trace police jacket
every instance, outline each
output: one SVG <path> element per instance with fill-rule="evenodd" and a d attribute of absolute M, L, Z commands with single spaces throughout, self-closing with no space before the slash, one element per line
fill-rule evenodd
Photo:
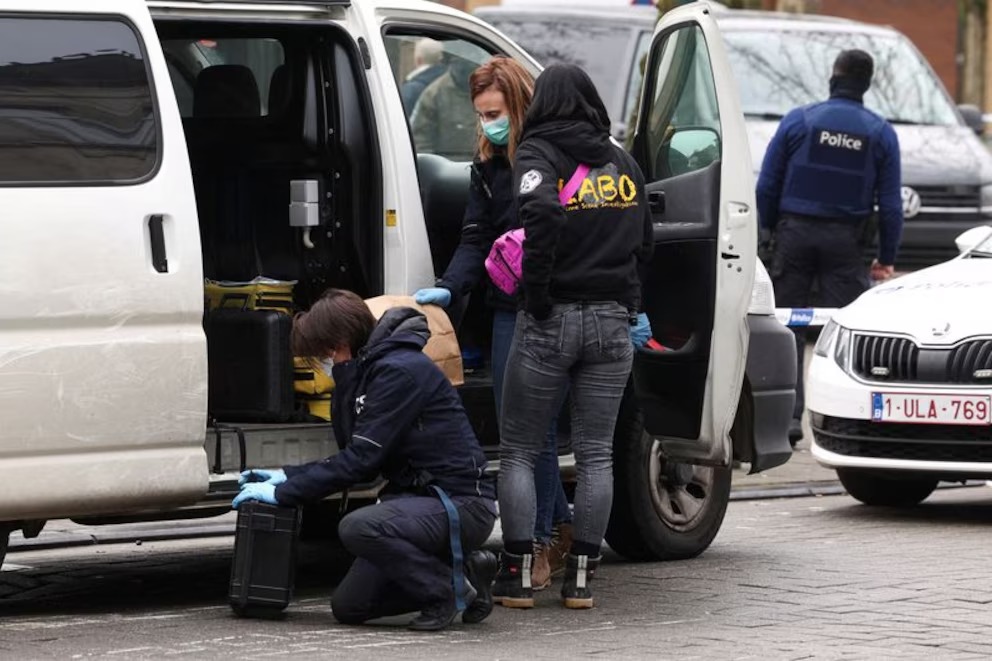
<path fill-rule="evenodd" d="M 486 460 L 459 397 L 443 373 L 422 351 L 430 334 L 424 314 L 410 308 L 388 309 L 355 359 L 334 366 L 333 426 L 341 451 L 327 459 L 298 466 L 285 466 L 287 481 L 276 487 L 278 503 L 294 505 L 312 502 L 381 474 L 388 482 L 383 493 L 424 493 L 427 482 L 437 484 L 451 496 L 477 496 L 495 498 L 493 479 L 484 475 Z"/>
<path fill-rule="evenodd" d="M 484 263 L 496 239 L 505 232 L 520 227 L 513 194 L 512 173 L 510 165 L 505 154 L 498 153 L 486 161 L 476 159 L 471 170 L 471 183 L 468 202 L 463 222 L 460 242 L 444 274 L 437 282 L 437 286 L 447 288 L 456 298 L 469 294 L 481 280 L 487 282 L 486 300 L 491 306 L 512 310 L 516 308 L 516 301 L 491 284 L 486 272 Z"/>
<path fill-rule="evenodd" d="M 644 177 L 635 161 L 626 151 L 611 142 L 607 127 L 597 122 L 570 119 L 552 120 L 529 124 L 517 149 L 514 169 L 518 214 L 525 231 L 522 290 L 524 308 L 540 318 L 550 304 L 577 301 L 616 301 L 635 314 L 640 308 L 640 267 L 649 260 L 653 251 L 653 224 L 646 197 Z M 563 207 L 558 193 L 571 178 L 580 163 L 591 167 L 577 192 Z"/>
<path fill-rule="evenodd" d="M 838 89 L 828 101 L 797 108 L 783 119 L 766 152 L 757 187 L 757 204 L 762 227 L 773 230 L 781 214 L 793 214 L 810 217 L 860 222 L 872 215 L 877 200 L 879 215 L 879 262 L 889 265 L 894 263 L 902 229 L 901 174 L 898 138 L 891 125 L 882 117 L 864 107 L 859 96 Z"/>

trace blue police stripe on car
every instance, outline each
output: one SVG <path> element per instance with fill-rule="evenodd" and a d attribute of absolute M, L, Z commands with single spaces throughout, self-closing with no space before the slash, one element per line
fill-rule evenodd
<path fill-rule="evenodd" d="M 837 310 L 836 308 L 777 308 L 775 311 L 776 318 L 784 325 L 791 327 L 813 327 L 824 326 L 830 320 Z"/>

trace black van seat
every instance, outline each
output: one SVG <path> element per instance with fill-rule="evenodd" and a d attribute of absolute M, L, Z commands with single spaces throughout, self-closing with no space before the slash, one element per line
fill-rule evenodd
<path fill-rule="evenodd" d="M 436 154 L 417 154 L 417 165 L 420 188 L 435 274 L 440 276 L 445 270 L 460 242 L 462 224 L 468 200 L 471 166 L 470 162 L 455 162 Z"/>
<path fill-rule="evenodd" d="M 204 69 L 198 74 L 194 88 L 193 117 L 235 118 L 242 117 L 257 117 L 261 115 L 260 96 L 256 79 L 250 68 L 242 65 L 214 65 Z"/>

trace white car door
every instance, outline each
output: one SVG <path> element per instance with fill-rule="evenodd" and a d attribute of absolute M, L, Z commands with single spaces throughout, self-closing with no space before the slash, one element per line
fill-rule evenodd
<path fill-rule="evenodd" d="M 207 398 L 206 344 L 202 328 L 203 286 L 196 207 L 180 117 L 156 33 L 144 0 L 0 0 L 0 205 L 3 229 L 0 253 L 0 410 L 3 420 L 0 430 L 0 522 L 140 510 L 194 502 L 208 490 L 207 461 L 203 447 Z"/>
<path fill-rule="evenodd" d="M 646 174 L 648 197 L 655 223 L 656 251 L 644 283 L 644 301 L 655 335 L 666 350 L 641 350 L 635 358 L 634 378 L 647 432 L 661 439 L 666 458 L 700 464 L 728 465 L 733 454 L 729 436 L 742 386 L 748 340 L 746 314 L 753 281 L 757 238 L 753 179 L 743 116 L 723 43 L 707 3 L 697 2 L 666 13 L 655 29 L 648 61 L 632 151 Z"/>

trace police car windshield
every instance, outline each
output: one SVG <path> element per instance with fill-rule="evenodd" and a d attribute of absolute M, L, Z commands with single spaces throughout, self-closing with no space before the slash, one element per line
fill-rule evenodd
<path fill-rule="evenodd" d="M 834 60 L 840 51 L 853 48 L 865 50 L 875 58 L 875 75 L 871 88 L 865 97 L 866 105 L 895 123 L 907 124 L 954 125 L 959 123 L 955 112 L 938 80 L 908 40 L 898 35 L 872 34 L 842 31 L 787 31 L 752 29 L 745 30 L 734 27 L 723 31 L 733 71 L 739 86 L 743 110 L 746 116 L 774 118 L 782 116 L 795 107 L 826 99 L 829 93 L 829 80 Z"/>

